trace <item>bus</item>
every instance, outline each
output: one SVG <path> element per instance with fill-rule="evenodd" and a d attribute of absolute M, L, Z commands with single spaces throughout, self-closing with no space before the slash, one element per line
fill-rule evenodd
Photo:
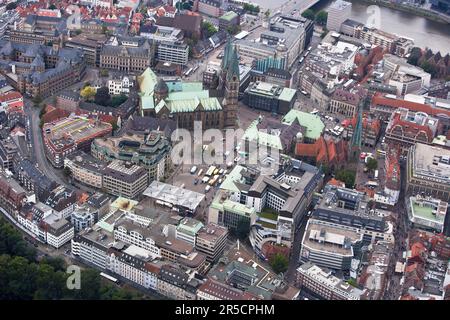
<path fill-rule="evenodd" d="M 300 64 L 304 61 L 304 57 L 302 57 L 300 58 L 298 63 Z"/>
<path fill-rule="evenodd" d="M 193 74 L 199 67 L 200 66 L 195 66 L 192 71 Z"/>
<path fill-rule="evenodd" d="M 191 68 L 187 70 L 184 74 L 186 77 L 190 75 L 190 74 L 193 70 L 193 68 Z"/>
<path fill-rule="evenodd" d="M 197 170 L 197 166 L 194 165 L 191 169 L 190 172 L 191 174 L 195 174 Z"/>
<path fill-rule="evenodd" d="M 376 179 L 377 181 L 378 177 L 378 172 L 379 174 L 378 170 L 375 170 L 374 175 L 374 179 Z"/>
<path fill-rule="evenodd" d="M 101 276 L 108 280 L 109 280 L 114 283 L 117 284 L 119 283 L 118 279 L 115 278 L 103 272 L 101 272 L 100 275 Z"/>
<path fill-rule="evenodd" d="M 210 166 L 206 173 L 204 174 L 209 177 L 210 177 L 216 169 L 216 167 L 214 166 Z"/>
<path fill-rule="evenodd" d="M 219 175 L 215 175 L 208 183 L 210 186 L 214 186 L 218 180 L 219 179 Z"/>
<path fill-rule="evenodd" d="M 367 186 L 371 188 L 375 188 L 379 186 L 379 184 L 377 182 L 373 181 L 369 181 L 366 183 L 366 187 Z"/>
<path fill-rule="evenodd" d="M 386 152 L 380 149 L 377 149 L 377 154 L 381 156 L 385 156 L 386 154 Z"/>
<path fill-rule="evenodd" d="M 220 171 L 219 168 L 217 168 L 213 171 L 213 175 L 216 176 L 219 172 Z"/>
<path fill-rule="evenodd" d="M 202 174 L 203 172 L 203 169 L 200 169 L 198 173 L 199 178 Z"/>

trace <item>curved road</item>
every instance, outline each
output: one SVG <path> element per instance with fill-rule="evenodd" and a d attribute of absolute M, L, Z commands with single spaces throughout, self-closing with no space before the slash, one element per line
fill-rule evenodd
<path fill-rule="evenodd" d="M 30 120 L 30 129 L 31 135 L 33 151 L 32 153 L 34 162 L 38 164 L 38 168 L 49 178 L 55 181 L 59 184 L 63 185 L 68 186 L 68 185 L 61 177 L 56 174 L 57 169 L 53 168 L 47 159 L 45 153 L 42 136 L 41 132 L 39 115 L 40 109 L 34 106 L 32 102 L 28 99 L 24 99 L 24 109 L 26 113 Z"/>

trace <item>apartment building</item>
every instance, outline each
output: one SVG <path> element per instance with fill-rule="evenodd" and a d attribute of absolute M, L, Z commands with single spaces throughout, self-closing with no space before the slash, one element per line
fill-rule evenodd
<path fill-rule="evenodd" d="M 102 171 L 106 164 L 97 160 L 90 155 L 80 150 L 73 153 L 67 156 L 64 160 L 64 168 L 69 168 L 71 177 L 79 182 L 91 187 L 100 189 L 103 185 L 103 180 Z"/>
<path fill-rule="evenodd" d="M 365 98 L 366 92 L 365 90 L 361 88 L 349 90 L 338 88 L 333 93 L 330 100 L 329 109 L 331 113 L 340 114 L 350 118 L 356 117 L 358 111 L 358 107 L 361 101 Z"/>

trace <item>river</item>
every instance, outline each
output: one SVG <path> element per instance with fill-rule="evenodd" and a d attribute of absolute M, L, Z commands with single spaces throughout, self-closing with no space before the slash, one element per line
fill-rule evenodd
<path fill-rule="evenodd" d="M 414 39 L 415 45 L 423 48 L 428 47 L 435 51 L 441 51 L 442 54 L 450 53 L 450 26 L 429 20 L 422 17 L 384 7 L 380 7 L 380 22 L 381 30 Z M 368 17 L 367 8 L 371 5 L 352 0 L 352 9 L 350 18 L 366 24 Z M 251 2 L 259 4 L 262 7 L 272 9 L 280 7 L 281 4 L 287 2 L 283 0 L 251 0 Z M 312 7 L 313 11 L 326 10 L 332 2 L 332 0 L 319 0 L 321 1 Z"/>

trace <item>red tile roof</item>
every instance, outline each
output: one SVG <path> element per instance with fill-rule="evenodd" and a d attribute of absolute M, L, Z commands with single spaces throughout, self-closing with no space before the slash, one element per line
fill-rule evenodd
<path fill-rule="evenodd" d="M 380 94 L 375 94 L 372 99 L 372 105 L 384 105 L 388 106 L 392 108 L 405 108 L 412 111 L 418 112 L 418 111 L 427 113 L 428 115 L 432 115 L 434 116 L 440 114 L 444 114 L 450 117 L 450 111 L 441 109 L 435 108 L 429 105 L 413 102 L 405 100 L 388 98 L 385 97 Z"/>

